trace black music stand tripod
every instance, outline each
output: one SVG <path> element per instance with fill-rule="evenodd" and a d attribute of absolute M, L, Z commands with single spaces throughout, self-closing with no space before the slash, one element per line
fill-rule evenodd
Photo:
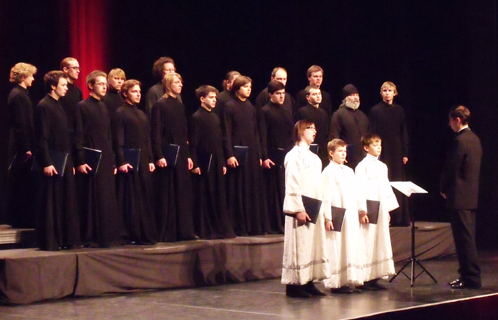
<path fill-rule="evenodd" d="M 428 192 L 415 184 L 411 182 L 391 182 L 392 187 L 393 187 L 405 195 L 409 198 L 410 213 L 411 227 L 411 257 L 406 262 L 403 266 L 389 281 L 391 284 L 398 275 L 402 274 L 410 280 L 411 287 L 413 287 L 416 279 L 425 272 L 436 284 L 438 282 L 433 275 L 426 269 L 416 257 L 415 250 L 415 218 L 412 201 L 410 199 L 411 194 L 416 193 L 426 193 Z M 422 270 L 419 274 L 415 275 L 415 267 L 416 263 Z M 403 270 L 410 265 L 410 275 L 407 275 Z"/>

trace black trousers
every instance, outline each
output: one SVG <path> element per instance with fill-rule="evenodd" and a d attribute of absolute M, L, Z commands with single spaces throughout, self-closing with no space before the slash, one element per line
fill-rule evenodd
<path fill-rule="evenodd" d="M 460 279 L 468 283 L 481 285 L 480 269 L 478 259 L 475 237 L 476 212 L 475 210 L 461 209 L 452 209 L 450 212 L 452 230 L 457 253 L 459 264 Z"/>

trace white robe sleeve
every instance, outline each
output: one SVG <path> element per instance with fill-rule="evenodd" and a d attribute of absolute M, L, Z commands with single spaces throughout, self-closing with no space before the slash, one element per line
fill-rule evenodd
<path fill-rule="evenodd" d="M 302 199 L 301 179 L 303 167 L 302 160 L 299 153 L 290 151 L 285 158 L 285 194 L 283 208 L 284 213 L 295 213 L 304 212 L 305 210 Z"/>

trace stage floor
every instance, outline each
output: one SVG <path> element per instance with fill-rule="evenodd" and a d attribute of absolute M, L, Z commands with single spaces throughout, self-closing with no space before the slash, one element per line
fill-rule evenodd
<path fill-rule="evenodd" d="M 416 281 L 414 287 L 410 287 L 409 280 L 402 276 L 398 277 L 393 283 L 383 282 L 388 289 L 384 291 L 345 295 L 333 295 L 329 293 L 327 297 L 312 299 L 292 299 L 285 296 L 285 287 L 279 283 L 279 279 L 253 281 L 236 284 L 186 289 L 174 289 L 127 294 L 111 295 L 89 298 L 67 298 L 41 303 L 13 306 L 0 306 L 0 319 L 5 320 L 40 319 L 120 319 L 201 319 L 205 320 L 242 319 L 361 319 L 414 319 L 423 316 L 427 319 L 439 319 L 443 315 L 450 319 L 497 319 L 498 300 L 498 252 L 480 252 L 482 271 L 483 288 L 478 290 L 453 290 L 446 284 L 457 276 L 457 263 L 455 255 L 431 260 L 423 261 L 424 266 L 438 279 L 437 285 L 424 273 Z M 397 269 L 403 264 L 397 262 Z M 448 312 L 456 313 L 451 316 Z"/>

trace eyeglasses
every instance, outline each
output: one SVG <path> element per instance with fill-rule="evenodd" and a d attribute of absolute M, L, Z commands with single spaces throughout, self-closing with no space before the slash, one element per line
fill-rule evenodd
<path fill-rule="evenodd" d="M 80 67 L 78 66 L 73 66 L 71 67 L 67 67 L 67 69 L 73 69 L 77 71 L 81 70 L 80 69 Z"/>
<path fill-rule="evenodd" d="M 107 83 L 103 82 L 96 82 L 95 85 L 102 86 L 107 86 Z"/>

